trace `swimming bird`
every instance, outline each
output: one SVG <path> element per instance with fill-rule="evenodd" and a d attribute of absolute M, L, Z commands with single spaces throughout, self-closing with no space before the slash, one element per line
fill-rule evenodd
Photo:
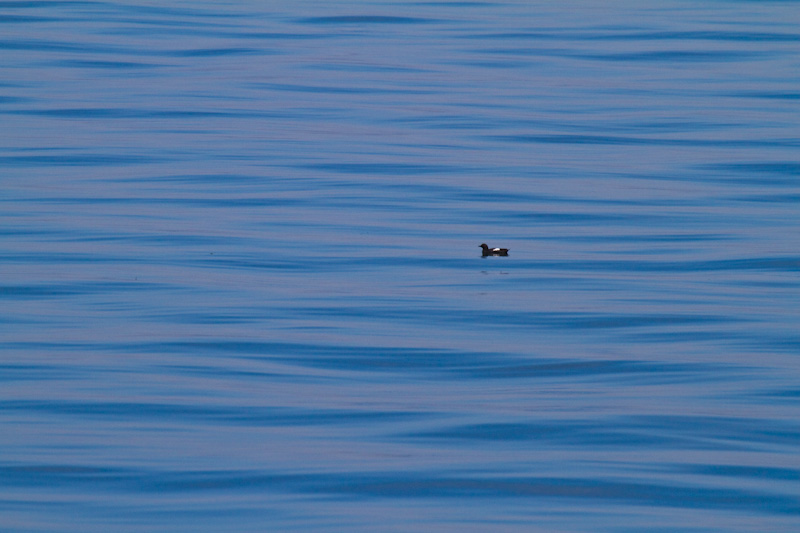
<path fill-rule="evenodd" d="M 507 256 L 509 249 L 505 248 L 489 248 L 487 244 L 484 243 L 479 246 L 482 248 L 482 257 L 491 256 Z"/>

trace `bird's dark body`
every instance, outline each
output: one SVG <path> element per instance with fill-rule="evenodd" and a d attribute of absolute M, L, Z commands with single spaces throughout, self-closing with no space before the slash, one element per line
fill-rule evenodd
<path fill-rule="evenodd" d="M 480 245 L 482 249 L 482 257 L 491 256 L 508 256 L 509 249 L 505 248 L 490 248 L 485 243 Z"/>

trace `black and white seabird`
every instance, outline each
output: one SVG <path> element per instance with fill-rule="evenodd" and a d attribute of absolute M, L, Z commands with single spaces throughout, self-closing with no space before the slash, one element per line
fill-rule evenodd
<path fill-rule="evenodd" d="M 479 246 L 482 248 L 482 256 L 486 257 L 487 256 L 507 256 L 509 249 L 505 248 L 489 248 L 487 244 L 484 243 Z"/>

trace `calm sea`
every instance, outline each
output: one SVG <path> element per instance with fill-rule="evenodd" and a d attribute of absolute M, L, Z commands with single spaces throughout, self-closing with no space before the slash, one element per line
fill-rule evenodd
<path fill-rule="evenodd" d="M 64 1 L 0 2 L 0 530 L 6 532 L 131 533 L 305 531 L 352 532 L 732 532 L 799 531 L 800 519 L 800 1 L 418 1 Z M 511 248 L 509 257 L 481 257 L 480 243 Z"/>

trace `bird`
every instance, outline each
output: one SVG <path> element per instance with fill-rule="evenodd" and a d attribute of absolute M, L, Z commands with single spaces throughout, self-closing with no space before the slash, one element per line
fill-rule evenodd
<path fill-rule="evenodd" d="M 508 256 L 509 249 L 505 248 L 489 248 L 487 244 L 484 243 L 479 246 L 482 248 L 482 257 L 491 256 Z"/>

